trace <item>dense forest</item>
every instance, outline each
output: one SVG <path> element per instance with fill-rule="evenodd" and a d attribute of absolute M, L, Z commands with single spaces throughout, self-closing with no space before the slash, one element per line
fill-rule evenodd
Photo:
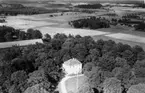
<path fill-rule="evenodd" d="M 107 91 L 111 91 L 109 93 L 133 93 L 128 91 L 142 87 L 134 87 L 136 85 L 140 83 L 145 83 L 145 52 L 142 47 L 137 45 L 133 47 L 126 44 L 118 43 L 113 42 L 115 41 L 109 40 L 107 41 L 99 40 L 95 42 L 90 36 L 81 37 L 80 35 L 73 36 L 71 35 L 67 36 L 64 34 L 56 34 L 53 38 L 48 34 L 45 35 L 44 43 L 42 44 L 36 43 L 38 44 L 25 46 L 24 47 L 14 46 L 10 48 L 0 49 L 0 93 L 35 93 L 41 88 L 45 89 L 49 93 L 53 93 L 59 81 L 63 78 L 64 74 L 61 69 L 61 66 L 63 62 L 72 58 L 77 58 L 83 65 L 83 72 L 88 78 L 90 89 L 82 89 L 83 91 L 78 93 L 108 93 Z M 47 93 L 42 91 L 37 92 L 40 93 Z M 133 86 L 134 88 L 129 88 Z"/>
<path fill-rule="evenodd" d="M 0 26 L 0 42 L 4 42 L 13 41 L 22 40 L 37 39 L 42 38 L 42 34 L 39 30 L 29 29 L 28 28 L 27 32 L 16 29 L 12 28 L 14 27 L 4 26 Z"/>
<path fill-rule="evenodd" d="M 78 8 L 93 9 L 99 9 L 103 6 L 100 4 L 83 4 L 85 5 L 80 5 L 74 6 Z"/>
<path fill-rule="evenodd" d="M 109 28 L 110 26 L 109 21 L 104 18 L 102 19 L 103 18 L 89 17 L 91 18 L 80 19 L 68 22 L 70 23 L 68 24 L 76 28 L 87 28 L 92 29 L 105 28 Z"/>

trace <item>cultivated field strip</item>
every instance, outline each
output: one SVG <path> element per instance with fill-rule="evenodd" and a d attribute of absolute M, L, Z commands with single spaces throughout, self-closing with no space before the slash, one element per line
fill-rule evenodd
<path fill-rule="evenodd" d="M 41 34 L 46 34 L 47 33 L 51 35 L 52 36 L 53 36 L 58 33 L 63 33 L 67 35 L 72 34 L 70 35 L 75 35 L 88 36 L 101 35 L 109 34 L 111 32 L 106 32 L 94 30 L 78 29 L 66 28 L 62 28 L 52 27 L 42 27 L 44 28 L 39 28 L 39 30 L 43 33 Z"/>
<path fill-rule="evenodd" d="M 145 37 L 137 36 L 128 34 L 120 33 L 116 33 L 114 34 L 104 35 L 106 36 L 117 39 L 125 40 L 134 42 L 143 43 L 145 44 Z"/>
<path fill-rule="evenodd" d="M 24 40 L 20 41 L 8 42 L 0 43 L 0 48 L 6 48 L 11 47 L 15 45 L 23 46 L 27 45 L 36 44 L 38 42 L 39 43 L 43 43 L 42 39 L 35 39 L 31 40 Z"/>

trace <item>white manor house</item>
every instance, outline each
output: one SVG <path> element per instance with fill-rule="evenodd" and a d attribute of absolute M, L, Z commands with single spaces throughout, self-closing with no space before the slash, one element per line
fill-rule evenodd
<path fill-rule="evenodd" d="M 62 66 L 62 68 L 66 75 L 77 75 L 82 73 L 82 63 L 76 59 L 74 58 L 73 58 L 69 60 L 64 62 Z"/>

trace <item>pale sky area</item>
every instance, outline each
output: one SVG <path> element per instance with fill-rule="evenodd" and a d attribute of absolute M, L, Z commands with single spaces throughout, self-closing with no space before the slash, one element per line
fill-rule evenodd
<path fill-rule="evenodd" d="M 145 1 L 145 0 L 71 0 L 74 1 Z M 24 0 L 27 1 L 71 1 L 69 0 Z M 25 1 L 23 0 L 0 0 L 1 1 Z"/>

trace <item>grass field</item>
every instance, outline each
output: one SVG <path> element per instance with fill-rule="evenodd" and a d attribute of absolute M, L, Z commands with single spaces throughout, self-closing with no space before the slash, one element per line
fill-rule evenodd
<path fill-rule="evenodd" d="M 144 43 L 145 37 L 145 33 L 143 32 L 134 31 L 134 29 L 130 27 L 118 25 L 116 26 L 111 26 L 111 28 L 106 28 L 94 30 L 93 30 L 75 29 L 68 25 L 68 21 L 74 20 L 87 17 L 90 16 L 99 15 L 99 13 L 92 14 L 76 12 L 66 12 L 65 14 L 64 12 L 62 16 L 61 14 L 63 13 L 51 13 L 47 14 L 31 15 L 27 16 L 23 15 L 13 16 L 8 16 L 6 19 L 7 23 L 1 23 L 0 25 L 4 25 L 11 26 L 15 28 L 24 30 L 25 31 L 30 28 L 37 29 L 41 31 L 43 35 L 47 33 L 51 35 L 52 36 L 57 33 L 63 33 L 67 35 L 71 34 L 74 35 L 78 35 L 78 34 L 82 36 L 92 36 L 96 37 L 95 39 L 103 38 L 104 39 L 111 39 L 117 42 L 122 42 L 127 44 L 136 45 L 140 45 L 143 47 L 145 47 L 145 41 Z M 54 15 L 54 17 L 50 17 L 50 15 Z"/>
<path fill-rule="evenodd" d="M 34 39 L 30 40 L 24 40 L 20 41 L 8 42 L 0 43 L 0 48 L 6 48 L 11 47 L 16 45 L 20 46 L 24 46 L 38 43 L 43 43 L 42 39 Z"/>

